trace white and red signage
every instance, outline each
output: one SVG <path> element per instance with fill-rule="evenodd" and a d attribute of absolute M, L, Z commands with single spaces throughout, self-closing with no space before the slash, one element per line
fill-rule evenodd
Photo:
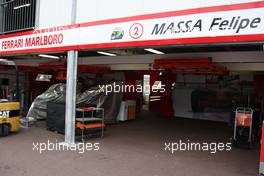
<path fill-rule="evenodd" d="M 238 4 L 201 8 L 179 11 L 145 15 L 101 21 L 84 23 L 66 26 L 43 29 L 39 29 L 32 31 L 0 36 L 0 55 L 39 52 L 45 52 L 57 50 L 84 49 L 114 48 L 118 47 L 147 46 L 175 44 L 188 44 L 211 43 L 241 42 L 264 41 L 264 1 L 250 3 Z"/>

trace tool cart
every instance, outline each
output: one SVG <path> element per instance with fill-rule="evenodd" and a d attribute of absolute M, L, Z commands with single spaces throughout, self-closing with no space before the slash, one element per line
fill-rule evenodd
<path fill-rule="evenodd" d="M 104 110 L 103 108 L 89 107 L 79 107 L 81 108 L 77 108 L 76 111 L 81 113 L 83 115 L 79 118 L 76 118 L 76 128 L 80 130 L 81 130 L 81 139 L 82 141 L 86 140 L 84 138 L 91 135 L 101 133 L 101 137 L 103 137 L 105 128 L 106 126 L 104 122 Z"/>
<path fill-rule="evenodd" d="M 234 146 L 246 148 L 252 148 L 253 138 L 254 140 L 252 133 L 253 135 L 252 129 L 253 131 L 253 109 L 249 108 L 239 107 L 240 108 L 236 108 L 235 114 L 235 118 L 234 131 L 232 141 Z"/>

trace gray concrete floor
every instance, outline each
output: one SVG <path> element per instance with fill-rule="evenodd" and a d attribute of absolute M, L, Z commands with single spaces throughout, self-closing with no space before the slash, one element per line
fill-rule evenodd
<path fill-rule="evenodd" d="M 226 124 L 202 121 L 183 119 L 166 120 L 149 113 L 143 113 L 138 120 L 109 126 L 105 138 L 91 138 L 89 142 L 100 142 L 100 151 L 88 151 L 83 154 L 78 154 L 77 152 L 53 151 L 48 151 L 41 154 L 32 150 L 33 142 L 63 141 L 63 136 L 59 134 L 47 131 L 43 126 L 35 127 L 28 129 L 23 129 L 18 133 L 5 138 L 0 138 L 0 176 L 45 176 L 49 175 L 60 176 L 81 176 L 85 175 L 94 176 L 188 176 L 256 176 L 258 170 L 259 150 L 245 150 L 233 148 L 230 152 L 219 152 L 215 154 L 211 154 L 207 152 L 200 152 L 196 151 L 188 152 L 177 152 L 173 154 L 164 151 L 164 142 L 176 142 L 180 140 L 184 140 L 210 142 L 228 142 L 231 132 Z"/>

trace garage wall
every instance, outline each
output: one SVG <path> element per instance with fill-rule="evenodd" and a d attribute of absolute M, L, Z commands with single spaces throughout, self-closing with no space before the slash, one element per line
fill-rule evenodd
<path fill-rule="evenodd" d="M 254 78 L 252 74 L 240 74 L 235 76 L 233 75 L 223 77 L 220 81 L 218 76 L 190 75 L 177 75 L 174 88 L 172 97 L 173 101 L 174 117 L 182 117 L 196 119 L 213 120 L 211 121 L 229 122 L 230 116 L 232 100 L 237 100 L 237 105 L 242 107 L 247 105 L 247 100 L 248 96 L 250 96 L 252 103 L 254 98 L 249 95 L 251 95 L 254 90 L 253 82 Z M 241 99 L 238 102 L 238 96 Z M 241 85 L 242 81 L 245 83 Z"/>
<path fill-rule="evenodd" d="M 215 1 L 209 0 L 165 0 L 167 1 L 161 0 L 114 0 L 98 0 L 94 1 L 80 0 L 78 2 L 78 10 L 77 21 L 80 22 L 95 21 L 99 20 L 116 18 L 123 17 L 139 15 L 146 14 L 163 12 L 180 10 L 187 9 L 197 8 L 201 7 L 212 6 L 249 2 L 260 1 L 258 0 L 213 0 Z"/>
<path fill-rule="evenodd" d="M 77 0 L 77 23 L 85 22 L 94 21 L 124 17 L 155 13 L 187 9 L 203 7 L 220 5 L 241 3 L 259 1 L 259 0 L 199 0 L 157 0 L 153 1 L 147 0 L 98 0 L 94 1 L 86 0 Z M 39 22 L 38 27 L 43 28 L 55 26 L 66 25 L 70 23 L 71 9 L 71 0 L 39 0 L 40 9 L 39 10 Z"/>
<path fill-rule="evenodd" d="M 39 0 L 39 11 L 37 15 L 38 21 L 37 27 L 40 28 L 44 28 L 56 26 L 66 25 L 70 23 L 71 15 L 71 0 Z"/>

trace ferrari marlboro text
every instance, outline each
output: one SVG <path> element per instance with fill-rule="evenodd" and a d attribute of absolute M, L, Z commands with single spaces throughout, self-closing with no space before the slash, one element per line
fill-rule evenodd
<path fill-rule="evenodd" d="M 63 42 L 63 34 L 51 34 L 53 35 L 35 36 L 25 38 L 9 40 L 3 41 L 2 44 L 1 49 L 13 49 L 22 48 L 33 47 L 46 46 L 50 45 L 50 46 L 58 44 L 62 44 Z"/>

